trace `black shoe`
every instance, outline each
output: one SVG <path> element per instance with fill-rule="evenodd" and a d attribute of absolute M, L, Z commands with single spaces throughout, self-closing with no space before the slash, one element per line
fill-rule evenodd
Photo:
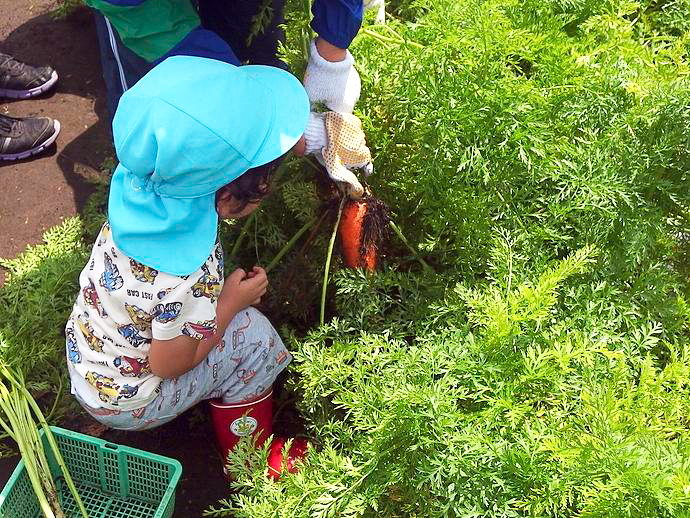
<path fill-rule="evenodd" d="M 43 151 L 56 140 L 60 130 L 60 125 L 58 121 L 47 117 L 15 118 L 0 114 L 0 160 L 17 160 L 27 158 Z"/>
<path fill-rule="evenodd" d="M 41 94 L 47 91 L 55 84 L 58 79 L 57 72 L 50 67 L 46 66 L 36 67 L 28 65 L 16 60 L 12 56 L 0 53 L 0 97 L 14 98 L 19 99 L 33 97 Z"/>

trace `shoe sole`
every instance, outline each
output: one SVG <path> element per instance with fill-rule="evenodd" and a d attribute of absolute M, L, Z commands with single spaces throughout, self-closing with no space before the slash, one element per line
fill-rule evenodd
<path fill-rule="evenodd" d="M 60 131 L 60 124 L 58 120 L 53 120 L 54 133 L 49 138 L 38 146 L 22 152 L 14 154 L 0 154 L 0 160 L 5 160 L 9 161 L 20 160 L 27 158 L 42 152 L 53 143 L 54 143 L 57 138 Z"/>
<path fill-rule="evenodd" d="M 58 81 L 58 75 L 56 71 L 53 71 L 50 78 L 43 84 L 37 87 L 27 90 L 22 90 L 0 89 L 0 97 L 15 99 L 26 99 L 40 95 L 48 91 Z"/>

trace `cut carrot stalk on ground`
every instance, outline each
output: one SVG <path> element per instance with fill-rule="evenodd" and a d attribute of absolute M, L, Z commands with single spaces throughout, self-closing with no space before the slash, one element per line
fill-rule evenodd
<path fill-rule="evenodd" d="M 360 200 L 348 200 L 344 207 L 338 231 L 340 238 L 343 258 L 345 266 L 349 268 L 362 268 L 370 272 L 376 270 L 378 255 L 378 249 L 384 237 L 384 230 L 388 222 L 388 210 L 385 204 L 371 195 Z"/>

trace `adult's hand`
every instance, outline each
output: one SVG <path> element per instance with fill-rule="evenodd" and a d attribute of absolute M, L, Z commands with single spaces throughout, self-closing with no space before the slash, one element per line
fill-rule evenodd
<path fill-rule="evenodd" d="M 354 66 L 354 58 L 348 50 L 336 47 L 320 38 L 311 42 L 310 51 L 310 56 L 304 79 L 304 85 L 312 105 L 312 109 L 317 109 L 319 104 L 324 104 L 328 110 L 343 113 L 352 113 L 355 104 L 359 98 L 361 89 L 361 83 L 359 75 Z"/>
<path fill-rule="evenodd" d="M 361 198 L 364 194 L 364 188 L 352 170 L 362 169 L 367 176 L 373 172 L 373 167 L 371 154 L 366 144 L 365 136 L 362 130 L 360 121 L 355 115 L 333 112 L 325 113 L 311 113 L 305 133 L 305 150 L 307 154 L 314 154 L 319 161 L 324 165 L 330 178 L 341 186 L 348 196 L 355 198 Z"/>

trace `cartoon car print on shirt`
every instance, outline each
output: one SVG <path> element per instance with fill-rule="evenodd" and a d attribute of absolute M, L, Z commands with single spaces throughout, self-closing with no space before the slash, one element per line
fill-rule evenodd
<path fill-rule="evenodd" d="M 121 413 L 120 409 L 97 408 L 90 408 L 86 411 L 93 416 L 111 416 L 120 415 Z"/>
<path fill-rule="evenodd" d="M 179 315 L 183 306 L 182 302 L 171 302 L 169 303 L 156 305 L 153 309 L 152 315 L 154 319 L 158 322 L 163 323 L 167 323 L 175 320 Z"/>
<path fill-rule="evenodd" d="M 212 337 L 214 335 L 216 328 L 216 321 L 215 320 L 211 320 L 200 322 L 185 322 L 182 331 L 183 334 L 196 339 L 204 339 Z"/>
<path fill-rule="evenodd" d="M 118 331 L 128 342 L 131 346 L 136 348 L 150 341 L 150 340 L 146 338 L 141 336 L 138 329 L 132 324 L 118 326 Z"/>
<path fill-rule="evenodd" d="M 222 278 L 224 275 L 224 262 L 223 251 L 221 247 L 217 243 L 214 253 L 215 257 L 217 261 L 217 272 L 219 277 Z"/>
<path fill-rule="evenodd" d="M 148 360 L 135 358 L 123 355 L 116 357 L 113 361 L 113 365 L 119 369 L 121 375 L 127 377 L 140 377 L 143 375 L 151 373 Z"/>
<path fill-rule="evenodd" d="M 123 287 L 124 282 L 122 276 L 120 275 L 118 267 L 114 264 L 107 252 L 104 252 L 104 270 L 99 279 L 99 285 L 109 291 L 115 291 Z"/>
<path fill-rule="evenodd" d="M 157 298 L 160 300 L 164 298 L 166 296 L 171 292 L 173 288 L 167 288 L 163 290 L 162 290 L 157 293 Z"/>
<path fill-rule="evenodd" d="M 147 283 L 153 284 L 159 272 L 157 270 L 147 266 L 135 260 L 130 258 L 130 268 L 132 273 L 136 280 Z"/>
<path fill-rule="evenodd" d="M 85 339 L 90 349 L 99 353 L 103 352 L 103 341 L 95 335 L 95 331 L 89 322 L 84 320 L 83 315 L 77 318 L 77 323 L 81 332 Z"/>
<path fill-rule="evenodd" d="M 204 273 L 192 287 L 192 295 L 197 298 L 204 297 L 209 298 L 213 303 L 217 300 L 221 290 L 221 284 L 218 277 L 210 273 L 208 266 L 204 264 L 202 267 Z"/>
<path fill-rule="evenodd" d="M 125 303 L 125 308 L 132 321 L 133 324 L 139 331 L 144 332 L 150 331 L 151 327 L 151 323 L 153 319 L 153 315 L 146 312 L 142 309 L 135 305 Z"/>
<path fill-rule="evenodd" d="M 95 310 L 99 315 L 103 318 L 107 317 L 107 313 L 104 310 L 98 295 L 94 284 L 92 280 L 89 280 L 89 285 L 84 287 L 82 290 L 82 294 L 85 302 L 88 307 Z"/>
<path fill-rule="evenodd" d="M 105 243 L 110 235 L 110 226 L 108 222 L 106 222 L 103 226 L 100 233 L 99 237 L 97 241 L 97 246 L 100 247 Z"/>
<path fill-rule="evenodd" d="M 72 364 L 76 364 L 81 363 L 81 354 L 79 351 L 74 333 L 74 329 L 69 326 L 66 330 L 66 338 L 68 357 Z"/>
<path fill-rule="evenodd" d="M 85 376 L 86 381 L 98 390 L 101 401 L 116 406 L 121 398 L 129 399 L 138 393 L 138 386 L 131 386 L 127 384 L 121 387 L 119 384 L 115 383 L 113 378 L 107 377 L 92 371 L 88 371 Z"/>

